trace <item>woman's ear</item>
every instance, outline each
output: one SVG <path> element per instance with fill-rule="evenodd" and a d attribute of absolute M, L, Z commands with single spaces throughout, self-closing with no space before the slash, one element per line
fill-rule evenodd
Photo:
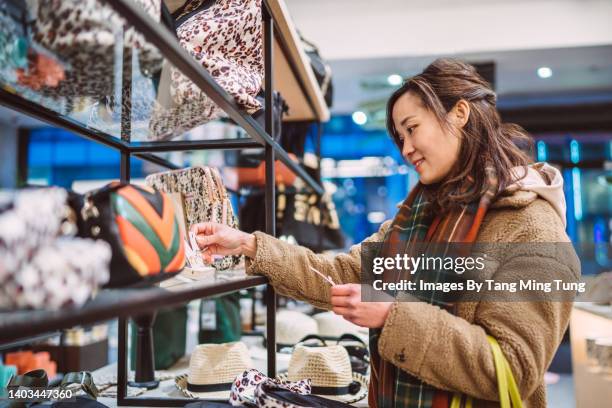
<path fill-rule="evenodd" d="M 451 111 L 451 118 L 454 124 L 459 128 L 463 128 L 469 120 L 470 110 L 470 106 L 468 102 L 464 99 L 460 99 L 455 105 Z"/>

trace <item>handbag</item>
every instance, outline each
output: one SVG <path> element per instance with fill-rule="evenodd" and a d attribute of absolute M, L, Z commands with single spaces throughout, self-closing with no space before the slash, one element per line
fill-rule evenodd
<path fill-rule="evenodd" d="M 114 11 L 112 7 L 95 0 L 28 0 L 28 7 L 32 12 L 31 32 L 33 40 L 66 64 L 65 80 L 56 87 L 46 90 L 53 96 L 85 96 L 98 97 L 114 94 L 114 73 L 118 62 L 115 44 L 119 41 L 124 52 L 130 51 L 137 52 L 141 72 L 146 75 L 159 71 L 164 59 L 159 50 L 153 45 L 145 41 L 143 36 L 127 24 L 124 18 Z M 160 22 L 161 0 L 132 0 L 140 6 L 156 21 Z"/>
<path fill-rule="evenodd" d="M 346 349 L 350 359 L 352 370 L 365 376 L 368 370 L 370 363 L 370 357 L 367 345 L 358 337 L 349 333 L 345 333 L 338 339 L 337 344 L 341 345 Z"/>
<path fill-rule="evenodd" d="M 333 202 L 328 195 L 320 196 L 315 193 L 299 191 L 281 184 L 277 188 L 276 206 L 277 228 L 277 237 L 286 241 L 304 246 L 316 252 L 339 248 L 343 248 L 345 244 L 345 237 L 340 227 L 338 215 Z M 247 197 L 245 204 L 240 209 L 240 218 L 242 230 L 246 232 L 265 231 L 265 206 L 261 196 L 255 193 Z M 319 207 L 319 201 L 323 200 L 322 208 Z"/>
<path fill-rule="evenodd" d="M 146 177 L 145 184 L 165 193 L 183 193 L 186 221 L 186 230 L 190 229 L 192 225 L 203 222 L 218 222 L 234 228 L 238 228 L 238 221 L 233 211 L 231 201 L 217 169 L 203 166 L 152 174 Z M 226 256 L 215 261 L 212 265 L 219 270 L 228 269 L 240 263 L 241 256 Z"/>
<path fill-rule="evenodd" d="M 238 105 L 249 114 L 257 112 L 263 106 L 256 97 L 262 87 L 264 72 L 262 32 L 261 0 L 217 0 L 212 5 L 210 1 L 194 0 L 184 6 L 181 15 L 176 18 L 176 31 L 180 43 L 196 61 L 204 67 L 221 87 L 233 97 Z M 154 106 L 149 128 L 151 140 L 163 140 L 222 116 L 223 112 L 206 94 L 179 70 L 167 63 L 163 68 L 157 100 Z"/>
<path fill-rule="evenodd" d="M 283 186 L 279 186 L 278 190 L 280 194 L 277 199 L 277 234 L 282 239 L 294 240 L 299 244 L 317 252 L 333 249 L 343 248 L 345 244 L 345 238 L 340 228 L 339 219 L 333 202 L 328 194 L 321 196 L 313 192 L 288 192 Z"/>
<path fill-rule="evenodd" d="M 500 397 L 500 408 L 522 408 L 522 403 L 519 391 L 509 364 L 502 351 L 496 339 L 491 336 L 486 336 L 491 347 L 496 371 L 498 388 Z M 463 396 L 459 393 L 455 393 L 451 401 L 450 408 L 461 408 Z M 466 397 L 465 408 L 472 408 L 473 402 L 472 397 Z"/>
<path fill-rule="evenodd" d="M 88 193 L 82 198 L 73 199 L 72 205 L 79 210 L 79 233 L 86 237 L 103 240 L 109 243 L 112 249 L 111 270 L 110 279 L 106 287 L 122 287 L 142 283 L 153 283 L 169 278 L 182 270 L 185 262 L 184 242 L 181 236 L 179 224 L 170 197 L 166 194 L 132 185 L 113 182 L 100 189 Z"/>
<path fill-rule="evenodd" d="M 250 149 L 230 150 L 224 150 L 224 162 L 226 166 L 241 167 L 259 167 L 264 159 L 265 152 L 265 148 L 248 148 Z M 272 97 L 272 136 L 273 140 L 280 144 L 283 129 L 283 117 L 288 113 L 289 108 L 281 94 L 274 90 Z M 265 129 L 265 107 L 250 115 Z M 264 107 L 265 105 L 265 97 L 263 92 L 257 95 L 257 99 Z M 228 118 L 226 121 L 236 123 Z"/>
<path fill-rule="evenodd" d="M 224 175 L 229 181 L 229 185 L 236 190 L 241 187 L 248 186 L 264 187 L 266 183 L 265 166 L 265 161 L 261 161 L 254 167 L 249 166 L 231 167 L 224 168 Z M 274 161 L 275 181 L 275 185 L 293 185 L 297 179 L 297 175 L 278 159 Z M 296 158 L 293 154 L 289 154 L 290 158 L 297 162 Z"/>
<path fill-rule="evenodd" d="M 333 102 L 333 94 L 332 71 L 330 65 L 321 57 L 317 46 L 310 42 L 300 35 L 306 55 L 309 57 L 312 69 L 316 79 L 320 87 L 326 103 L 328 107 L 331 107 Z"/>

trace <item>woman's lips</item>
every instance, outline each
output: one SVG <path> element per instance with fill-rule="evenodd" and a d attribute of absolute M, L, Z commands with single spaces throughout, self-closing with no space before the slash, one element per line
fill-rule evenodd
<path fill-rule="evenodd" d="M 416 171 L 418 172 L 420 168 L 425 159 L 419 159 L 413 163 L 414 166 Z"/>

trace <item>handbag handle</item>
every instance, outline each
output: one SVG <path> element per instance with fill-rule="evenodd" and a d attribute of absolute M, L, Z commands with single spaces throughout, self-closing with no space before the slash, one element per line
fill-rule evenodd
<path fill-rule="evenodd" d="M 496 372 L 498 387 L 500 398 L 500 408 L 523 408 L 522 402 L 518 388 L 509 364 L 503 353 L 496 339 L 491 336 L 487 335 L 487 340 L 491 346 Z M 450 408 L 461 408 L 462 396 L 460 393 L 455 393 L 451 401 Z M 472 408 L 473 402 L 473 398 L 467 396 L 465 406 L 467 408 Z"/>
<path fill-rule="evenodd" d="M 310 340 L 316 340 L 323 344 L 321 345 L 327 347 L 327 343 L 323 338 L 316 334 L 309 334 L 302 338 L 297 344 L 305 343 L 306 342 Z"/>
<path fill-rule="evenodd" d="M 218 195 L 216 190 L 215 185 L 210 173 L 210 168 L 208 167 L 203 167 L 205 183 L 204 181 L 204 187 L 206 191 L 206 195 L 208 199 L 212 202 L 214 202 L 218 200 Z"/>
<path fill-rule="evenodd" d="M 339 344 L 344 341 L 353 341 L 357 342 L 361 344 L 365 347 L 367 347 L 367 346 L 364 341 L 355 335 L 350 333 L 344 333 L 338 338 L 337 343 L 338 344 Z"/>
<path fill-rule="evenodd" d="M 218 191 L 219 196 L 221 200 L 228 199 L 228 195 L 227 190 L 221 178 L 221 176 L 217 168 L 211 168 L 211 173 Z"/>

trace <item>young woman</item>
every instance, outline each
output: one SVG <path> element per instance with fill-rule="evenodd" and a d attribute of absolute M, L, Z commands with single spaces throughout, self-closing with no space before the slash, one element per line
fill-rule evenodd
<path fill-rule="evenodd" d="M 352 322 L 371 329 L 370 345 L 372 356 L 369 402 L 371 407 L 448 407 L 453 391 L 474 397 L 474 407 L 497 406 L 499 400 L 494 362 L 486 336 L 491 335 L 498 341 L 510 365 L 526 407 L 546 407 L 546 398 L 543 377 L 567 328 L 571 306 L 569 302 L 513 302 L 502 293 L 495 302 L 460 302 L 449 308 L 441 308 L 434 297 L 427 302 L 363 302 L 361 296 L 361 244 L 353 246 L 349 252 L 332 257 L 316 254 L 305 248 L 288 244 L 260 232 L 249 234 L 218 224 L 204 223 L 194 227 L 205 258 L 210 261 L 212 254 L 244 254 L 247 258 L 247 274 L 264 274 L 280 294 L 309 302 L 318 307 L 332 310 Z M 388 130 L 406 160 L 413 164 L 421 178 L 392 221 L 384 222 L 378 231 L 363 242 L 382 242 L 383 253 L 393 247 L 390 242 L 407 242 L 406 251 L 416 242 L 463 242 L 490 243 L 569 242 L 565 229 L 565 204 L 560 173 L 544 163 L 529 165 L 529 159 L 517 146 L 530 144 L 530 139 L 519 126 L 501 123 L 496 107 L 496 95 L 471 65 L 455 60 L 439 58 L 418 75 L 407 80 L 389 99 L 387 111 Z M 496 279 L 509 279 L 527 271 L 534 276 L 563 276 L 571 280 L 579 277 L 579 263 L 573 250 L 549 255 L 533 256 L 526 245 L 509 246 L 495 271 Z M 311 271 L 312 266 L 338 283 L 333 287 Z"/>

